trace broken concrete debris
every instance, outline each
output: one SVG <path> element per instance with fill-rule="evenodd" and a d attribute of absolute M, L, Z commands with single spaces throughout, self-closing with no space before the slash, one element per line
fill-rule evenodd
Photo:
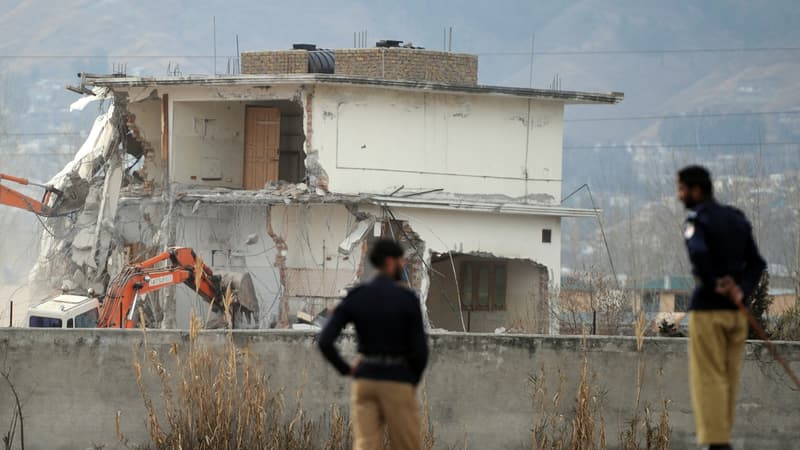
<path fill-rule="evenodd" d="M 369 218 L 357 221 L 352 231 L 339 245 L 338 250 L 341 255 L 350 255 L 356 245 L 364 240 L 368 232 L 372 230 L 375 223 L 375 218 Z"/>
<path fill-rule="evenodd" d="M 124 98 L 115 96 L 107 111 L 97 118 L 88 137 L 75 156 L 49 183 L 64 193 L 64 197 L 70 200 L 70 207 L 76 209 L 71 213 L 45 219 L 38 262 L 29 273 L 30 284 L 46 289 L 85 290 L 91 288 L 103 293 L 109 275 L 106 269 L 110 251 L 114 248 L 113 222 L 121 184 L 121 132 L 125 102 Z"/>

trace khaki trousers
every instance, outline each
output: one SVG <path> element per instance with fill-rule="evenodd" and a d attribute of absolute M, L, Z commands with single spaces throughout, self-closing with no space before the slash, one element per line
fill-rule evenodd
<path fill-rule="evenodd" d="M 689 316 L 689 367 L 692 401 L 698 445 L 722 444 L 729 442 L 734 420 L 735 404 L 744 347 L 748 332 L 747 320 L 741 312 L 732 310 L 710 310 L 706 311 L 690 311 Z"/>
<path fill-rule="evenodd" d="M 358 379 L 352 382 L 351 412 L 355 438 L 354 450 L 382 450 L 384 446 L 384 428 L 388 427 L 389 442 L 391 450 L 421 450 L 421 433 L 420 414 L 415 387 L 408 383 L 362 379 Z"/>

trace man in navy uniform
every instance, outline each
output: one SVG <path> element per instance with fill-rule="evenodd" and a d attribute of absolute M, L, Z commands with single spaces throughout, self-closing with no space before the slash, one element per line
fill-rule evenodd
<path fill-rule="evenodd" d="M 737 311 L 739 305 L 748 303 L 748 298 L 761 278 L 766 265 L 757 248 L 750 225 L 743 213 L 735 208 L 717 203 L 714 198 L 710 174 L 704 167 L 688 166 L 679 171 L 677 177 L 679 198 L 689 211 L 684 232 L 687 247 L 696 280 L 696 287 L 692 295 L 689 316 L 689 366 L 691 391 L 698 443 L 712 449 L 731 449 L 729 443 L 734 417 L 736 397 L 743 351 L 748 332 L 747 318 Z"/>
<path fill-rule="evenodd" d="M 413 291 L 400 284 L 404 273 L 404 251 L 395 241 L 379 240 L 374 245 L 369 257 L 371 263 L 379 272 L 373 280 L 350 291 L 335 310 L 319 336 L 319 346 L 324 356 L 343 375 L 352 376 L 351 415 L 355 437 L 354 448 L 358 450 L 371 450 L 383 448 L 384 427 L 388 426 L 389 441 L 393 449 L 418 450 L 421 446 L 420 412 L 415 391 L 427 363 L 428 349 L 419 299 Z M 354 323 L 360 357 L 354 364 L 349 364 L 341 357 L 334 344 L 343 329 L 348 323 Z"/>

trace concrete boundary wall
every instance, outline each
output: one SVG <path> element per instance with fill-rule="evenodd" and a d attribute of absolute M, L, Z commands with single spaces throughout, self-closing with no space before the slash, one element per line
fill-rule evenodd
<path fill-rule="evenodd" d="M 143 337 L 140 331 L 112 330 L 54 330 L 0 329 L 0 369 L 7 372 L 23 400 L 26 449 L 83 449 L 99 443 L 115 449 L 115 416 L 121 414 L 122 431 L 135 442 L 146 442 L 145 415 L 132 367 L 134 348 L 142 345 Z M 428 400 L 438 445 L 462 445 L 466 433 L 469 449 L 530 448 L 530 430 L 535 419 L 530 397 L 529 376 L 543 376 L 551 389 L 563 375 L 566 388 L 561 401 L 561 413 L 571 415 L 583 355 L 581 338 L 502 335 L 469 335 L 452 333 L 431 335 L 432 361 L 426 377 Z M 635 338 L 592 338 L 587 340 L 587 355 L 596 386 L 605 393 L 607 431 L 612 449 L 635 403 L 637 367 L 644 364 L 642 401 L 657 405 L 662 393 L 668 397 L 673 449 L 693 448 L 693 428 L 687 382 L 686 340 L 682 339 L 646 339 L 642 352 L 637 352 Z M 738 449 L 794 449 L 800 439 L 800 395 L 760 343 L 748 344 L 737 413 L 734 444 Z M 316 348 L 314 333 L 266 330 L 233 332 L 234 341 L 258 357 L 274 388 L 284 388 L 289 395 L 301 390 L 304 410 L 313 416 L 321 417 L 333 403 L 346 404 L 349 393 L 348 383 L 324 363 Z M 189 342 L 187 331 L 147 331 L 147 346 L 165 357 L 174 342 L 183 347 Z M 5 433 L 11 418 L 13 398 L 6 384 L 0 379 L 0 432 Z M 796 370 L 800 370 L 800 343 L 779 343 L 779 349 Z M 223 332 L 202 333 L 201 340 L 211 346 L 222 346 L 226 338 Z M 352 355 L 353 338 L 345 337 L 342 346 Z"/>

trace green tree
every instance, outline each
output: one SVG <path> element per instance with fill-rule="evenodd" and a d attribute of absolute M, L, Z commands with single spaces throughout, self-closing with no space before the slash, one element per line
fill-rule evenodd
<path fill-rule="evenodd" d="M 771 331 L 771 338 L 776 340 L 795 341 L 800 341 L 800 305 L 795 305 L 794 307 L 777 317 L 777 318 Z"/>

